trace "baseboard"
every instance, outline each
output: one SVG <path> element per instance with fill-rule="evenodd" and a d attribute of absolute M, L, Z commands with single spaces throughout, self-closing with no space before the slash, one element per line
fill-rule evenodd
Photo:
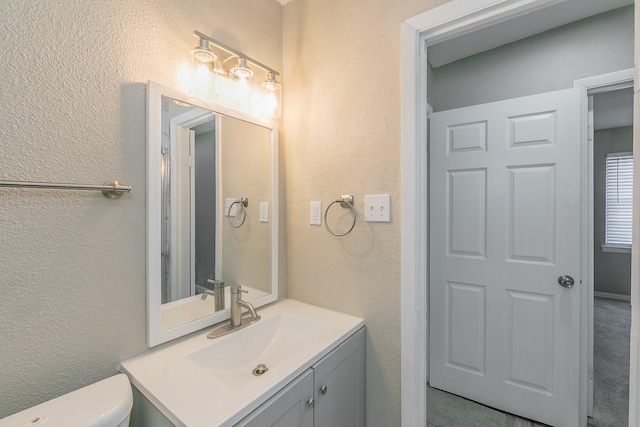
<path fill-rule="evenodd" d="M 626 295 L 610 293 L 604 292 L 594 291 L 594 297 L 606 298 L 611 299 L 627 301 L 628 301 L 632 300 L 630 295 Z"/>

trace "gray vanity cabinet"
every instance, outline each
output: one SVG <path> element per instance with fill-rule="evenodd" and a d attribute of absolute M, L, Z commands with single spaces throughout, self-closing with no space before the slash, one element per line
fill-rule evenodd
<path fill-rule="evenodd" d="M 363 327 L 336 348 L 241 421 L 234 427 L 365 427 L 365 331 Z"/>
<path fill-rule="evenodd" d="M 236 427 L 313 427 L 313 412 L 308 403 L 312 397 L 313 393 L 313 370 L 307 370 L 300 376 L 293 381 L 236 425 Z"/>
<path fill-rule="evenodd" d="M 314 400 L 314 427 L 365 427 L 365 330 L 362 328 L 325 357 L 313 366 L 314 380 Z"/>

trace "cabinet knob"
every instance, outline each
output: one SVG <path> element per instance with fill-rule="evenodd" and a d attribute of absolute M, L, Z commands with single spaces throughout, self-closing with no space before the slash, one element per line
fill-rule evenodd
<path fill-rule="evenodd" d="M 325 385 L 320 388 L 320 391 L 323 396 L 324 395 L 327 393 L 327 386 Z"/>
<path fill-rule="evenodd" d="M 315 400 L 316 399 L 312 398 L 308 400 L 307 404 L 309 408 L 313 408 L 315 404 Z"/>

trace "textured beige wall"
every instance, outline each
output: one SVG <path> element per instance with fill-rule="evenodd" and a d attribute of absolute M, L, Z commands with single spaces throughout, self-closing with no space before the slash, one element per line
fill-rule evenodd
<path fill-rule="evenodd" d="M 444 2 L 433 0 L 408 1 L 386 0 L 354 1 L 326 0 L 294 0 L 284 5 L 284 124 L 287 182 L 288 296 L 295 299 L 363 317 L 367 326 L 367 426 L 400 426 L 400 167 L 401 80 L 400 75 L 401 21 Z M 309 226 L 309 201 L 323 201 L 323 209 L 340 194 L 354 194 L 359 220 L 351 234 L 341 238 L 331 236 L 323 227 Z M 365 223 L 362 217 L 364 194 L 390 193 L 392 202 L 391 223 Z"/>
<path fill-rule="evenodd" d="M 282 69 L 282 9 L 278 3 L 264 0 L 126 0 L 94 1 L 88 0 L 0 1 L 0 179 L 95 183 L 116 179 L 133 186 L 133 192 L 114 202 L 97 193 L 57 192 L 0 189 L 0 418 L 4 416 L 113 374 L 120 359 L 145 350 L 145 83 L 149 79 L 177 87 L 176 70 L 189 59 L 189 50 L 196 44 L 193 29 L 197 29 L 277 69 Z"/>

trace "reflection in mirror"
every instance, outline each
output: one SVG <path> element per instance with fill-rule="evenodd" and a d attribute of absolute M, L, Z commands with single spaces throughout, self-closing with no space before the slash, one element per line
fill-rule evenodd
<path fill-rule="evenodd" d="M 215 278 L 215 234 L 216 164 L 216 118 L 212 112 L 162 96 L 162 196 L 162 303 L 172 302 L 201 293 L 207 280 Z"/>
<path fill-rule="evenodd" d="M 148 280 L 149 347 L 223 320 L 229 316 L 229 292 L 221 291 L 219 283 L 240 284 L 248 293 L 243 298 L 258 306 L 277 300 L 277 192 L 275 188 L 277 173 L 277 131 L 275 125 L 222 106 L 187 97 L 172 89 L 150 82 L 148 90 Z"/>

